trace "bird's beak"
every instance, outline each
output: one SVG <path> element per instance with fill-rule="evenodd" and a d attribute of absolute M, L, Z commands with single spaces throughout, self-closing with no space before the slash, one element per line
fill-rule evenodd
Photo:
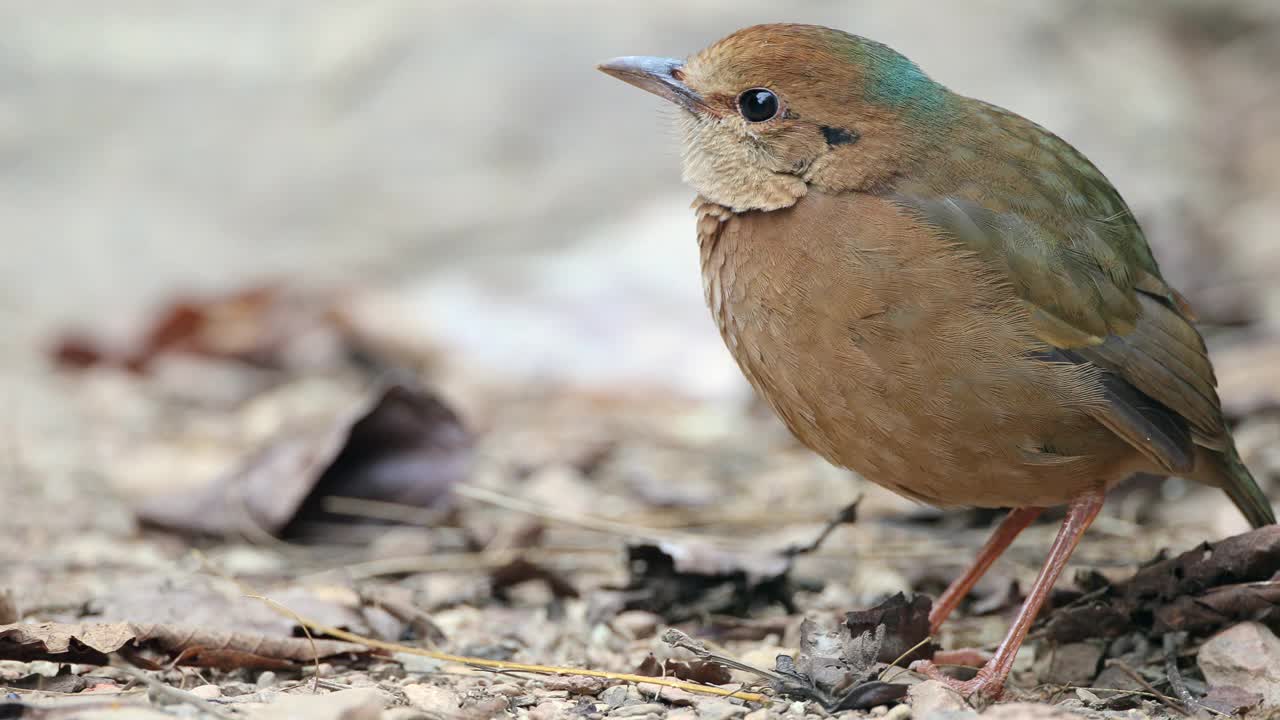
<path fill-rule="evenodd" d="M 684 64 L 682 60 L 670 58 L 639 56 L 628 56 L 613 59 L 598 66 L 599 70 L 616 78 L 671 101 L 692 112 L 697 112 L 707 109 L 703 99 L 699 94 L 684 84 L 680 78 L 680 71 Z"/>

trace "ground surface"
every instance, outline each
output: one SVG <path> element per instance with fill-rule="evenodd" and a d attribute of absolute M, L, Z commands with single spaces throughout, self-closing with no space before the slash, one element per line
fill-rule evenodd
<path fill-rule="evenodd" d="M 949 85 L 1025 113 L 1077 144 L 1116 182 L 1145 226 L 1167 275 L 1201 311 L 1244 457 L 1275 495 L 1280 446 L 1277 418 L 1280 228 L 1280 13 L 1268 2 L 969 4 L 961 14 L 924 2 L 807 6 L 783 17 L 772 3 L 653 3 L 615 8 L 593 3 L 222 3 L 214 7 L 133 0 L 90 14 L 78 2 L 10 3 L 0 9 L 0 399 L 0 584 L 23 622 L 159 623 L 266 638 L 297 636 L 296 621 L 245 595 L 262 594 L 320 623 L 420 645 L 430 634 L 408 605 L 438 626 L 437 648 L 471 657 L 635 673 L 649 653 L 689 660 L 660 640 L 669 622 L 758 668 L 798 649 L 801 617 L 868 607 L 899 590 L 936 592 L 980 544 L 992 518 L 968 513 L 938 517 L 829 468 L 795 445 L 746 392 L 701 306 L 690 220 L 670 132 L 652 100 L 592 71 L 594 63 L 619 53 L 684 54 L 745 23 L 780 19 L 824 22 L 890 42 Z M 315 668 L 156 670 L 146 676 L 212 700 L 220 712 L 252 717 L 820 716 L 815 703 L 748 703 L 605 681 L 599 685 L 422 661 L 337 655 Z M 304 460 L 359 415 L 389 377 L 434 390 L 467 429 L 427 420 L 411 426 L 430 438 L 360 482 L 430 475 L 442 496 L 408 528 L 312 523 L 310 544 L 237 525 L 229 540 L 194 536 L 244 509 L 200 492 L 257 477 L 258 497 L 278 515 L 321 474 Z M 987 711 L 1008 716 L 1177 714 L 1160 652 L 1041 640 L 1023 652 L 1011 697 L 1036 704 Z M 830 515 L 861 494 L 860 515 L 792 569 L 795 607 L 752 607 L 750 623 L 724 621 L 715 597 L 627 611 L 628 545 L 645 540 L 685 549 L 709 544 L 733 557 L 689 550 L 704 567 L 769 566 L 779 549 L 811 539 Z M 1165 547 L 1175 552 L 1246 529 L 1225 498 L 1171 480 L 1136 484 L 1116 496 L 1072 563 L 1120 581 Z M 0 661 L 0 684 L 55 716 L 122 717 L 198 713 L 189 696 L 168 696 L 98 657 L 60 679 L 52 662 Z M 214 296 L 263 284 L 293 288 L 289 299 L 200 309 L 205 357 L 163 352 L 142 376 L 100 365 L 80 373 L 54 369 L 49 348 L 73 326 L 126 350 L 176 295 Z M 1010 580 L 1026 587 L 1053 535 L 1049 523 L 1029 531 L 940 640 L 947 647 L 996 643 L 1008 619 Z M 1194 636 L 1176 653 L 1193 694 L 1206 691 Z M 917 715 L 961 710 L 924 690 L 911 701 Z M 354 514 L 405 517 L 403 505 L 347 505 Z M 147 512 L 173 520 L 177 533 L 142 524 Z M 1150 689 L 1105 660 L 1125 656 Z M 178 654 L 147 646 L 162 666 Z M 1053 658 L 1082 657 L 1066 671 Z M 208 635 L 184 648 L 217 645 Z"/>

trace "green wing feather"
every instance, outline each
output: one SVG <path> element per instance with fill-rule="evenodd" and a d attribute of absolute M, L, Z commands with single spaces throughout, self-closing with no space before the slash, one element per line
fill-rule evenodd
<path fill-rule="evenodd" d="M 987 105 L 976 110 L 988 120 L 998 140 L 976 148 L 959 143 L 953 150 L 965 167 L 933 167 L 893 188 L 894 199 L 944 231 L 1002 273 L 1027 308 L 1036 336 L 1047 345 L 1046 360 L 1093 364 L 1102 369 L 1107 403 L 1094 411 L 1097 419 L 1169 473 L 1191 473 L 1199 455 L 1206 455 L 1211 466 L 1208 480 L 1224 489 L 1254 525 L 1275 523 L 1272 507 L 1240 461 L 1223 418 L 1212 367 L 1185 301 L 1164 282 L 1140 227 L 1115 189 L 1092 164 L 1068 144 L 1031 122 Z M 991 183 L 956 182 L 955 177 L 994 178 Z"/>

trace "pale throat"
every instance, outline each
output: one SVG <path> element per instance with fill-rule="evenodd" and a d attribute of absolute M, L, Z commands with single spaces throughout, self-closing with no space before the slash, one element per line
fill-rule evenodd
<path fill-rule="evenodd" d="M 682 178 L 704 198 L 737 212 L 760 210 L 768 211 L 789 207 L 806 194 L 808 186 L 802 177 L 769 169 L 763 153 L 711 123 L 686 118 L 680 122 L 683 138 Z"/>

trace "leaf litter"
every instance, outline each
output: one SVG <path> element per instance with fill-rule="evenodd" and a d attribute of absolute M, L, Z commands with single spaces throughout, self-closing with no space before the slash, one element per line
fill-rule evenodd
<path fill-rule="evenodd" d="M 14 623 L 0 627 L 0 659 L 0 681 L 25 693 L 58 687 L 83 695 L 102 677 L 128 688 L 115 663 L 122 659 L 149 668 L 147 678 L 177 689 L 195 667 L 222 695 L 213 701 L 258 716 L 293 692 L 378 688 L 368 700 L 380 709 L 398 703 L 451 717 L 471 706 L 504 716 L 624 716 L 628 713 L 733 717 L 756 709 L 771 718 L 790 706 L 810 716 L 874 712 L 905 701 L 919 678 L 901 668 L 957 640 L 928 637 L 928 597 L 901 593 L 955 550 L 928 526 L 899 523 L 880 509 L 859 520 L 856 503 L 832 516 L 827 498 L 848 488 L 849 478 L 816 474 L 763 417 L 747 416 L 748 432 L 708 432 L 678 402 L 649 397 L 649 405 L 566 389 L 502 388 L 463 374 L 403 372 L 362 348 L 362 362 L 334 361 L 358 391 L 339 393 L 243 449 L 239 464 L 204 487 L 175 486 L 137 506 L 146 538 L 174 564 L 161 574 L 123 553 L 90 569 L 82 600 L 67 602 L 10 579 Z M 1242 620 L 1274 625 L 1274 537 L 1251 533 L 1148 564 L 1127 581 L 1122 567 L 1080 578 L 1075 596 L 1063 595 L 1030 649 L 1038 661 L 1018 679 L 1019 693 L 1091 717 L 1133 708 L 1151 715 L 1264 708 L 1264 692 L 1206 681 L 1194 653 Z M 987 602 L 961 619 L 998 633 L 979 637 L 982 645 L 997 641 L 1026 572 L 1014 568 Z M 265 585 L 288 612 L 274 616 L 240 589 L 218 600 L 203 573 L 224 568 L 253 585 Z M 278 389 L 296 370 L 262 352 L 206 351 L 195 354 L 251 372 L 268 368 Z M 164 343 L 131 382 L 150 388 L 170 355 L 193 352 L 194 340 Z M 179 560 L 185 543 L 202 544 L 215 560 L 195 572 Z M 723 496 L 680 489 L 684 474 L 715 480 Z M 884 577 L 876 591 L 852 593 L 851 567 L 862 577 Z M 30 673 L 42 660 L 74 668 L 74 673 Z M 1150 554 L 1142 544 L 1121 555 L 1133 568 Z M 980 522 L 946 531 L 980 542 Z M 1189 634 L 1170 650 L 1161 639 L 1175 628 Z M 463 399 L 463 412 L 430 387 Z M 693 636 L 725 643 L 713 653 Z M 182 405 L 165 408 L 169 417 L 192 410 Z M 1176 533 L 1152 541 L 1178 544 Z M 260 384 L 262 402 L 277 402 Z"/>

